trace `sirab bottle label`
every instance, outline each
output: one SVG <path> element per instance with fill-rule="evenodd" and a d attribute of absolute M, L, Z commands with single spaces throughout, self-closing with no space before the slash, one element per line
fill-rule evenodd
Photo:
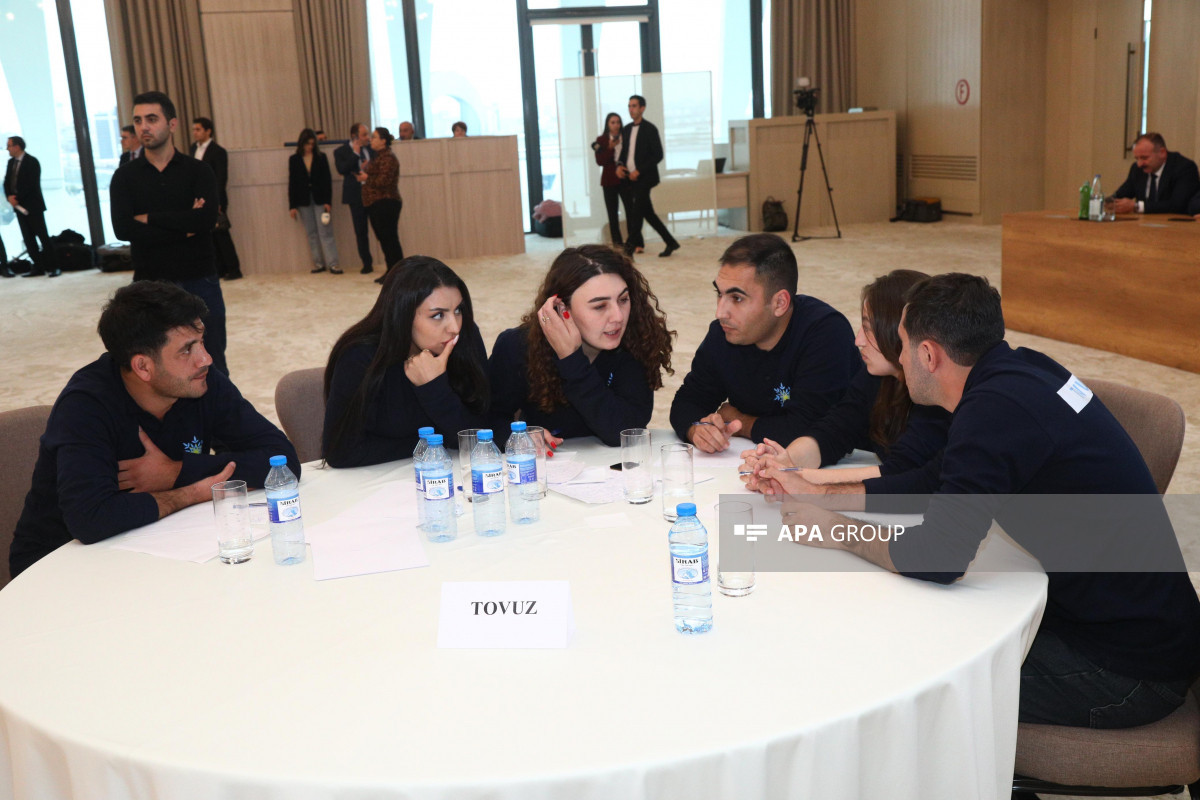
<path fill-rule="evenodd" d="M 536 460 L 532 459 L 524 461 L 508 460 L 507 465 L 508 483 L 511 485 L 528 484 L 537 482 Z"/>
<path fill-rule="evenodd" d="M 472 470 L 472 488 L 474 494 L 490 494 L 503 492 L 504 484 L 504 470 L 502 468 L 493 470 Z"/>
<path fill-rule="evenodd" d="M 301 519 L 301 512 L 299 494 L 286 498 L 268 499 L 269 521 L 275 523 L 283 523 L 295 521 Z"/>
<path fill-rule="evenodd" d="M 424 478 L 424 495 L 427 500 L 445 500 L 453 497 L 453 483 L 449 475 L 436 476 L 438 477 L 428 476 Z"/>
<path fill-rule="evenodd" d="M 672 564 L 673 582 L 677 584 L 689 585 L 703 583 L 709 579 L 708 553 L 706 549 L 703 553 L 693 556 L 680 556 L 672 555 Z"/>

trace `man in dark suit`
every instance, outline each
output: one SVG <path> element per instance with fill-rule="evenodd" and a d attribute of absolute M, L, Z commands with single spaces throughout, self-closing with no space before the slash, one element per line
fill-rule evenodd
<path fill-rule="evenodd" d="M 643 96 L 634 95 L 629 98 L 628 108 L 632 121 L 623 128 L 622 145 L 616 161 L 616 171 L 621 180 L 620 189 L 628 215 L 628 234 L 625 245 L 625 252 L 630 255 L 644 247 L 642 224 L 647 221 L 666 243 L 666 249 L 660 253 L 660 258 L 669 256 L 681 247 L 655 213 L 649 193 L 659 182 L 658 165 L 663 159 L 663 148 L 657 128 L 643 118 L 646 103 Z"/>
<path fill-rule="evenodd" d="M 1163 138 L 1159 133 L 1147 132 L 1138 137 L 1133 148 L 1135 164 L 1131 165 L 1128 177 L 1114 195 L 1118 199 L 1115 204 L 1115 213 L 1186 213 L 1191 199 L 1200 189 L 1200 173 L 1195 162 L 1177 153 L 1168 152 Z"/>
<path fill-rule="evenodd" d="M 214 141 L 215 130 L 212 120 L 206 117 L 197 117 L 192 125 L 193 141 L 190 152 L 193 157 L 206 163 L 211 167 L 217 178 L 219 199 L 218 222 L 213 234 L 213 242 L 219 276 L 228 280 L 235 280 L 243 277 L 237 252 L 229 231 L 227 183 L 228 179 L 228 155 L 226 150 Z"/>
<path fill-rule="evenodd" d="M 138 140 L 134 126 L 127 125 L 122 127 L 120 136 L 122 148 L 118 166 L 122 165 L 141 154 L 141 147 Z"/>
<path fill-rule="evenodd" d="M 370 129 L 364 123 L 353 123 L 349 140 L 334 151 L 335 168 L 343 177 L 342 203 L 349 207 L 354 227 L 358 251 L 362 263 L 361 274 L 373 273 L 373 258 L 370 250 L 367 215 L 361 200 L 361 185 L 357 176 L 372 156 L 372 151 L 368 144 Z"/>
<path fill-rule="evenodd" d="M 25 277 L 45 275 L 56 277 L 62 274 L 55 262 L 44 215 L 46 207 L 40 186 L 40 164 L 37 159 L 25 152 L 25 142 L 21 136 L 12 136 L 7 141 L 7 149 L 10 155 L 4 183 L 6 197 L 14 209 L 28 254 L 35 266 Z M 42 244 L 41 250 L 38 245 L 39 237 Z"/>

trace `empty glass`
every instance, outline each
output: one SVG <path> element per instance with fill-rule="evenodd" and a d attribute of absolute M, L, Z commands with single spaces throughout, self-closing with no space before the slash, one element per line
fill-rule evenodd
<path fill-rule="evenodd" d="M 211 488 L 216 525 L 219 556 L 222 562 L 230 564 L 242 563 L 250 560 L 253 552 L 253 540 L 251 528 L 251 510 L 248 502 L 246 482 L 241 479 L 215 483 Z"/>
<path fill-rule="evenodd" d="M 477 442 L 476 435 L 480 429 L 467 429 L 458 432 L 458 438 L 459 448 L 458 452 L 461 480 L 461 495 L 468 502 L 472 502 L 472 479 L 470 461 L 470 455 Z"/>
<path fill-rule="evenodd" d="M 737 535 L 737 526 L 743 526 L 742 532 L 743 537 L 745 533 L 744 526 L 753 524 L 753 512 L 750 503 L 738 501 L 717 502 L 716 507 L 718 519 L 720 542 L 723 546 Z M 719 557 L 717 582 L 719 591 L 726 596 L 743 596 L 753 592 L 755 585 L 755 573 L 753 569 L 753 552 L 750 556 L 750 571 L 733 571 L 724 569 L 724 559 Z M 753 547 L 751 542 L 737 542 L 740 547 Z M 742 562 L 736 565 L 742 568 Z M 722 550 L 719 555 L 724 555 Z"/>
<path fill-rule="evenodd" d="M 547 433 L 544 428 L 536 426 L 527 426 L 527 432 L 536 447 L 536 469 L 541 498 L 545 498 L 548 488 L 547 459 Z"/>
<path fill-rule="evenodd" d="M 643 428 L 623 430 L 620 435 L 621 443 L 622 476 L 625 500 L 632 504 L 643 504 L 649 502 L 653 495 L 653 477 L 650 464 L 651 456 L 651 443 L 650 432 Z"/>
<path fill-rule="evenodd" d="M 662 505 L 664 519 L 674 522 L 677 517 L 676 508 L 679 503 L 694 502 L 693 446 L 686 443 L 674 443 L 661 446 Z"/>

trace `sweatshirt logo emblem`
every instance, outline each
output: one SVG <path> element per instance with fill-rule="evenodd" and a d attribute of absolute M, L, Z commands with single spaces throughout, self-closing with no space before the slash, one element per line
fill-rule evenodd
<path fill-rule="evenodd" d="M 791 388 L 786 386 L 781 383 L 774 391 L 774 398 L 782 407 L 791 398 Z"/>
<path fill-rule="evenodd" d="M 201 455 L 203 452 L 203 443 L 194 436 L 192 442 L 184 442 L 182 445 L 184 452 L 195 455 Z"/>
<path fill-rule="evenodd" d="M 614 377 L 614 375 L 611 371 L 606 382 L 606 387 L 611 387 Z"/>

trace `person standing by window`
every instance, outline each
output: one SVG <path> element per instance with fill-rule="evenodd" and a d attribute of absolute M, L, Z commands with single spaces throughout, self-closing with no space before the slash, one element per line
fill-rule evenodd
<path fill-rule="evenodd" d="M 592 146 L 597 164 L 602 167 L 601 184 L 608 217 L 611 241 L 614 247 L 623 247 L 624 241 L 620 225 L 618 202 L 621 180 L 617 174 L 616 157 L 622 145 L 622 120 L 619 114 L 613 112 L 606 116 L 604 131 L 597 138 Z"/>

